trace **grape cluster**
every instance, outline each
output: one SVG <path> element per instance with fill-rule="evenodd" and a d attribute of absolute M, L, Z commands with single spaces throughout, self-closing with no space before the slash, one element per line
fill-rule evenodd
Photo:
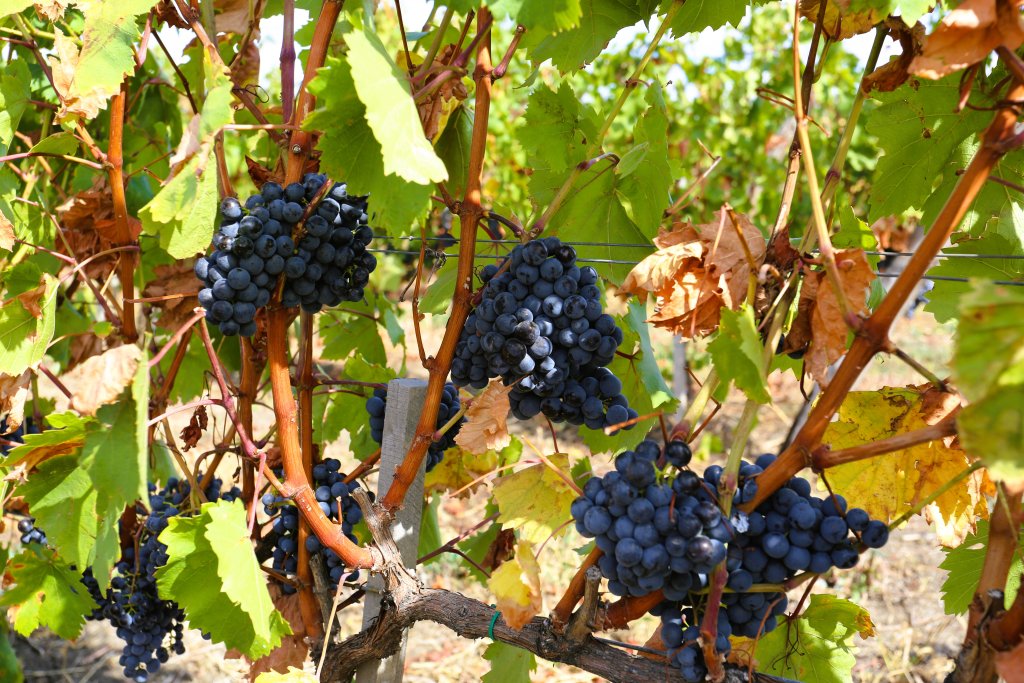
<path fill-rule="evenodd" d="M 360 485 L 356 482 L 345 484 L 338 459 L 328 458 L 313 467 L 312 471 L 315 496 L 322 511 L 331 520 L 342 525 L 342 530 L 351 541 L 357 542 L 352 529 L 362 518 L 362 512 L 350 493 Z M 272 568 L 284 576 L 294 576 L 298 568 L 298 541 L 299 511 L 291 500 L 268 492 L 262 499 L 265 513 L 273 518 L 272 528 L 275 535 Z M 336 587 L 339 582 L 345 579 L 353 581 L 358 578 L 358 572 L 347 571 L 340 557 L 331 549 L 323 546 L 315 535 L 310 534 L 305 541 L 306 550 L 312 554 L 319 553 L 325 562 L 331 583 Z M 284 594 L 292 594 L 296 592 L 292 583 L 281 583 Z"/>
<path fill-rule="evenodd" d="M 140 503 L 135 507 L 141 524 L 137 534 L 138 545 L 128 545 L 114 567 L 114 573 L 105 592 L 101 591 L 90 566 L 83 571 L 81 581 L 97 605 L 87 619 L 97 621 L 109 621 L 116 629 L 117 636 L 125 643 L 119 660 L 125 677 L 137 683 L 144 683 L 168 661 L 171 652 L 180 655 L 184 653 L 183 639 L 185 614 L 175 602 L 161 599 L 158 593 L 155 572 L 168 561 L 167 546 L 158 540 L 158 536 L 168 525 L 170 518 L 183 513 L 181 508 L 187 504 L 191 487 L 187 481 L 170 478 L 162 491 L 150 482 L 149 512 Z M 237 486 L 223 493 L 221 479 L 214 478 L 205 490 L 206 498 L 212 502 L 220 499 L 232 501 L 242 496 Z M 23 543 L 46 544 L 46 535 L 35 526 L 33 518 L 24 518 L 19 523 Z"/>
<path fill-rule="evenodd" d="M 687 681 L 702 681 L 706 671 L 698 641 L 700 622 L 706 609 L 701 591 L 716 565 L 724 561 L 728 577 L 718 616 L 716 650 L 727 654 L 731 634 L 751 638 L 774 629 L 787 604 L 784 593 L 750 591 L 755 584 L 782 584 L 803 570 L 821 574 L 833 568 L 851 569 L 859 559 L 858 545 L 878 549 L 888 540 L 888 527 L 859 508 L 848 509 L 843 497 L 814 498 L 809 481 L 795 477 L 750 513 L 737 512 L 727 519 L 720 509 L 719 486 L 723 469 L 717 465 L 706 468 L 703 477 L 685 468 L 692 455 L 684 442 L 670 441 L 663 450 L 649 440 L 615 458 L 615 470 L 589 480 L 571 510 L 578 532 L 593 539 L 603 554 L 597 563 L 613 594 L 638 596 L 662 589 L 666 600 L 653 611 L 662 617 L 662 637 Z M 736 506 L 752 500 L 757 492 L 757 478 L 775 459 L 768 453 L 753 463 L 742 463 L 733 500 Z M 659 471 L 668 463 L 677 470 L 672 478 Z"/>
<path fill-rule="evenodd" d="M 335 184 L 305 220 L 309 202 L 317 196 L 326 181 L 326 176 L 309 173 L 302 182 L 283 187 L 274 181 L 264 184 L 259 194 L 248 197 L 243 208 L 236 198 L 225 198 L 220 207 L 221 224 L 212 241 L 214 252 L 197 260 L 193 271 L 204 284 L 198 295 L 210 322 L 217 324 L 223 334 L 249 336 L 256 332 L 255 313 L 268 303 L 282 273 L 286 280 L 281 303 L 287 307 L 301 306 L 310 313 L 346 300 L 360 300 L 377 260 L 365 250 L 373 235 L 367 223 L 366 197 L 348 197 L 345 184 Z"/>
<path fill-rule="evenodd" d="M 479 304 L 468 317 L 457 347 L 450 374 L 456 385 L 483 388 L 491 377 L 501 377 L 506 385 L 514 387 L 510 395 L 511 412 L 519 419 L 529 419 L 542 412 L 548 419 L 599 429 L 638 417 L 622 393 L 622 383 L 607 367 L 624 338 L 613 317 L 602 312 L 597 272 L 589 266 L 577 267 L 575 250 L 552 236 L 517 246 L 506 259 L 485 267 L 479 275 L 484 284 Z"/>
<path fill-rule="evenodd" d="M 366 403 L 366 409 L 370 417 L 369 423 L 372 437 L 375 442 L 382 444 L 387 395 L 386 386 L 375 390 Z M 439 406 L 435 429 L 440 429 L 455 415 L 461 410 L 461 403 L 457 387 L 450 382 L 445 385 Z M 456 436 L 465 420 L 462 419 L 442 435 L 440 439 L 432 442 L 428 449 L 426 471 L 430 471 L 442 461 L 445 452 L 454 445 Z"/>

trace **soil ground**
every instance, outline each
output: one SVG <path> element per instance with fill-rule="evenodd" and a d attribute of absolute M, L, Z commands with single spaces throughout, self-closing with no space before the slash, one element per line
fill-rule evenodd
<path fill-rule="evenodd" d="M 890 682 L 925 683 L 944 679 L 963 634 L 963 620 L 944 614 L 940 590 L 946 574 L 937 568 L 943 556 L 934 534 L 920 518 L 893 535 L 886 548 L 866 554 L 856 569 L 841 574 L 832 586 L 820 581 L 814 588 L 856 601 L 870 612 L 877 636 L 859 642 L 853 680 L 873 683 Z M 79 640 L 70 644 L 40 631 L 29 640 L 15 637 L 15 648 L 24 665 L 26 680 L 32 683 L 123 683 L 117 661 L 120 645 L 108 625 L 89 623 Z M 410 633 L 405 680 L 411 683 L 466 683 L 479 680 L 490 666 L 482 657 L 486 641 L 467 641 L 434 624 L 418 624 Z M 226 659 L 224 648 L 204 641 L 192 631 L 188 637 L 186 655 L 174 658 L 150 679 L 154 683 L 197 681 L 211 683 L 244 680 L 244 667 L 238 660 Z M 896 343 L 941 375 L 948 360 L 952 330 L 935 322 L 928 314 L 919 313 L 912 319 L 898 321 L 893 335 Z M 774 409 L 766 410 L 752 437 L 750 453 L 777 451 L 803 401 L 795 378 L 773 379 Z M 557 601 L 579 559 L 573 549 L 583 543 L 572 531 L 564 541 L 548 543 L 540 557 L 546 610 Z M 427 584 L 462 586 L 468 595 L 491 602 L 485 587 L 468 580 L 457 556 L 447 555 L 422 570 Z M 483 495 L 464 500 L 446 499 L 441 506 L 442 537 L 452 537 L 482 518 Z M 876 360 L 861 382 L 861 389 L 922 383 L 922 379 L 897 360 Z M 601 680 L 571 667 L 539 661 L 532 680 L 555 683 Z M 729 403 L 708 430 L 728 446 L 730 431 L 738 418 L 740 402 Z M 646 617 L 627 630 L 605 635 L 626 642 L 643 643 L 654 628 L 654 618 Z M 357 606 L 341 616 L 348 634 L 358 627 L 361 611 Z M 562 450 L 581 451 L 567 430 L 558 435 Z M 439 340 L 439 330 L 425 331 L 428 349 Z M 656 334 L 655 343 L 666 350 L 668 338 Z M 603 456 L 592 464 L 599 471 L 608 467 Z M 418 367 L 418 360 L 407 356 L 408 367 Z"/>

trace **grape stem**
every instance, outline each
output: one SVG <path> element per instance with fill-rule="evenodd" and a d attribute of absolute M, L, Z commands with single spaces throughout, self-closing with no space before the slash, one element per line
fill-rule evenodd
<path fill-rule="evenodd" d="M 586 557 L 572 578 L 565 592 L 551 613 L 551 618 L 557 628 L 561 625 L 567 624 L 574 608 L 584 594 L 587 579 L 586 574 L 588 569 L 595 566 L 603 553 L 600 549 L 595 546 Z"/>
<path fill-rule="evenodd" d="M 821 445 L 810 455 L 813 470 L 820 471 L 837 466 L 903 450 L 910 447 L 954 435 L 956 431 L 955 418 L 949 417 L 933 425 L 865 444 L 831 452 L 827 445 Z"/>
<path fill-rule="evenodd" d="M 401 505 L 410 486 L 417 476 L 435 430 L 438 409 L 457 343 L 471 308 L 471 290 L 476 240 L 476 229 L 464 229 L 459 245 L 458 268 L 451 314 L 436 357 L 429 358 L 425 366 L 429 373 L 427 392 L 415 435 L 402 463 L 396 470 L 394 480 L 380 503 L 385 510 L 392 511 Z M 491 61 L 490 28 L 493 19 L 487 8 L 482 8 L 477 17 L 477 34 L 475 38 L 477 57 L 474 78 L 476 87 L 475 98 L 475 113 L 465 194 L 460 206 L 459 218 L 461 226 L 475 226 L 483 214 L 481 202 L 481 185 L 491 98 Z"/>
<path fill-rule="evenodd" d="M 873 356 L 884 348 L 891 326 L 933 260 L 960 222 L 997 162 L 1017 143 L 1015 137 L 1016 111 L 1010 106 L 999 109 L 983 135 L 981 144 L 968 167 L 957 183 L 924 239 L 876 310 L 863 323 L 834 377 L 821 394 L 804 425 L 779 457 L 759 478 L 759 488 L 754 498 L 742 507 L 748 511 L 755 508 L 810 462 L 809 454 L 817 447 L 828 425 L 844 399 Z M 1012 102 L 1024 98 L 1024 84 L 1017 84 L 1008 94 L 1006 101 Z"/>

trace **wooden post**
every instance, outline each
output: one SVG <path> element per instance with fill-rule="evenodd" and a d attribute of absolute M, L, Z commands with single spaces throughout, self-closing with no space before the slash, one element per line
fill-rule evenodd
<path fill-rule="evenodd" d="M 396 379 L 389 382 L 376 498 L 381 498 L 391 485 L 395 471 L 404 458 L 412 442 L 417 424 L 425 402 L 427 382 L 419 379 Z M 424 479 L 426 458 L 424 459 L 416 480 L 409 489 L 403 505 L 397 512 L 392 531 L 406 567 L 415 570 L 416 564 L 423 504 Z M 404 634 L 401 646 L 396 654 L 384 660 L 367 662 L 358 669 L 356 683 L 401 683 L 403 676 L 406 642 Z M 381 581 L 377 576 L 370 578 L 364 602 L 363 629 L 367 628 L 379 614 Z"/>

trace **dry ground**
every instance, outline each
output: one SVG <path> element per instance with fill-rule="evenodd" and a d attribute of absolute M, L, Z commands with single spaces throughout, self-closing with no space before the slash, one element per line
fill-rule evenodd
<path fill-rule="evenodd" d="M 943 555 L 932 532 L 919 518 L 894 535 L 885 549 L 871 552 L 856 569 L 842 574 L 833 586 L 821 582 L 814 588 L 851 599 L 869 610 L 878 635 L 860 643 L 854 677 L 855 681 L 923 683 L 942 680 L 964 631 L 962 622 L 944 614 L 939 590 L 945 576 L 937 567 Z M 28 682 L 121 683 L 118 642 L 106 624 L 88 624 L 82 637 L 73 644 L 39 633 L 30 640 L 16 639 L 15 646 L 24 663 Z M 478 681 L 490 666 L 482 657 L 487 642 L 459 640 L 451 631 L 433 624 L 419 624 L 411 631 L 405 678 L 411 683 Z M 210 683 L 243 680 L 240 662 L 225 659 L 224 649 L 191 635 L 187 654 L 174 659 L 151 680 L 157 683 L 200 681 Z M 948 359 L 952 329 L 937 324 L 929 315 L 920 313 L 914 319 L 898 321 L 893 339 L 940 374 Z M 775 408 L 765 411 L 752 437 L 750 453 L 777 451 L 802 400 L 796 381 L 790 377 L 774 380 Z M 555 603 L 579 559 L 573 550 L 583 542 L 572 530 L 563 541 L 548 543 L 540 557 L 546 609 Z M 486 588 L 467 580 L 459 558 L 449 555 L 423 569 L 425 582 L 449 587 L 462 585 L 468 595 L 490 602 Z M 467 500 L 445 500 L 441 507 L 442 536 L 451 537 L 480 520 L 484 497 L 479 495 Z M 861 389 L 922 382 L 900 361 L 876 360 L 861 382 Z M 540 661 L 532 680 L 563 683 L 600 680 L 579 670 Z M 739 402 L 725 407 L 708 430 L 726 443 L 739 414 Z M 610 637 L 641 644 L 653 630 L 654 618 L 648 617 Z M 563 450 L 581 452 L 570 431 L 563 430 L 558 439 Z M 342 618 L 346 629 L 358 628 L 360 610 L 352 607 Z M 346 443 L 331 447 L 329 454 L 345 458 Z M 427 330 L 427 347 L 439 339 L 439 330 Z M 599 472 L 609 466 L 603 456 L 592 463 Z M 409 368 L 418 368 L 418 360 L 406 357 Z M 535 444 L 547 436 L 537 427 Z M 662 346 L 669 340 L 657 335 L 654 342 Z"/>

